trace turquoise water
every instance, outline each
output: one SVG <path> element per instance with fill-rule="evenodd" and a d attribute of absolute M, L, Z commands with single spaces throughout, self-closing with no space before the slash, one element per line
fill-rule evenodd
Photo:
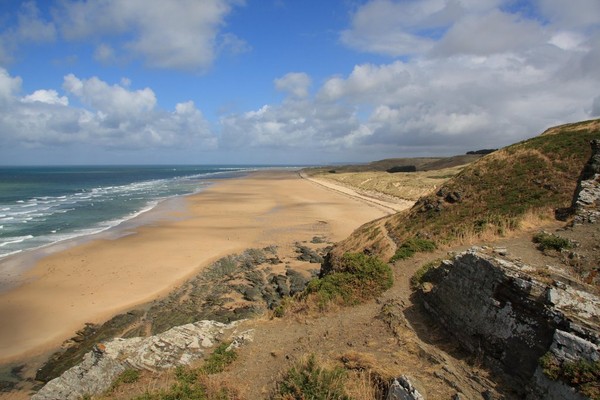
<path fill-rule="evenodd" d="M 208 180 L 225 179 L 237 176 L 260 167 L 211 166 L 90 166 L 86 167 L 0 167 L 0 258 L 27 250 L 41 247 L 65 240 L 100 232 L 115 226 L 153 207 L 166 198 L 198 192 L 208 185 Z"/>

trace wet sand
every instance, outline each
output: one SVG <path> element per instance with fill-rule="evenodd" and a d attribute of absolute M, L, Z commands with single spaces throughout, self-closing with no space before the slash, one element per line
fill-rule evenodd
<path fill-rule="evenodd" d="M 38 355 L 56 348 L 87 322 L 100 323 L 120 312 L 162 296 L 218 258 L 250 248 L 274 245 L 282 247 L 291 246 L 297 241 L 308 240 L 317 235 L 322 235 L 333 241 L 341 240 L 364 223 L 388 214 L 390 210 L 364 200 L 319 185 L 301 178 L 294 171 L 261 171 L 246 177 L 220 181 L 202 192 L 164 204 L 142 216 L 144 224 L 126 229 L 121 227 L 118 235 L 104 235 L 99 238 L 55 251 L 47 249 L 32 261 L 33 265 L 18 277 L 21 284 L 0 294 L 0 364 Z M 9 262 L 13 271 L 31 255 L 21 255 L 2 262 L 6 270 Z"/>

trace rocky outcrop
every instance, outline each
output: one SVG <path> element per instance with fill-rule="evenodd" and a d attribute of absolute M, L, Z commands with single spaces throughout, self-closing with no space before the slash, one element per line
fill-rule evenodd
<path fill-rule="evenodd" d="M 583 170 L 579 181 L 577 187 L 572 206 L 575 224 L 592 223 L 600 222 L 600 139 L 591 140 L 592 155 Z"/>
<path fill-rule="evenodd" d="M 83 362 L 68 370 L 59 377 L 47 383 L 32 399 L 41 400 L 78 399 L 85 395 L 91 395 L 101 393 L 107 390 L 118 376 L 127 369 L 140 369 L 155 371 L 188 364 L 203 357 L 205 350 L 210 348 L 224 338 L 227 333 L 235 329 L 237 322 L 227 324 L 211 321 L 201 321 L 194 323 L 176 327 L 157 335 L 143 338 L 139 337 L 126 339 L 118 338 L 96 345 L 93 351 L 88 352 L 84 357 Z M 231 347 L 237 347 L 252 340 L 252 331 L 246 331 L 234 336 Z"/>
<path fill-rule="evenodd" d="M 600 320 L 600 297 L 558 282 L 549 285 L 535 279 L 530 275 L 531 268 L 519 262 L 512 262 L 479 252 L 474 249 L 442 262 L 439 267 L 426 274 L 421 297 L 423 305 L 468 350 L 485 358 L 490 366 L 499 368 L 511 376 L 522 386 L 531 385 L 529 398 L 552 398 L 548 393 L 556 391 L 538 378 L 541 373 L 538 359 L 549 352 L 553 352 L 561 364 L 564 360 L 585 358 L 591 360 L 598 360 L 600 339 L 597 327 Z"/>
<path fill-rule="evenodd" d="M 419 393 L 410 380 L 406 376 L 402 376 L 394 380 L 390 386 L 386 400 L 424 400 L 423 396 Z"/>

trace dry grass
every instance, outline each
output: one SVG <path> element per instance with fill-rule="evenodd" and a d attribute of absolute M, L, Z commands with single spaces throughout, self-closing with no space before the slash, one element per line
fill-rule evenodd
<path fill-rule="evenodd" d="M 273 399 L 345 399 L 362 400 L 385 399 L 390 383 L 397 374 L 387 367 L 380 365 L 372 354 L 368 354 L 356 352 L 346 352 L 336 360 L 329 360 L 322 357 L 318 357 L 313 354 L 304 356 L 289 370 L 280 376 L 275 392 L 272 396 Z"/>
<path fill-rule="evenodd" d="M 460 166 L 432 171 L 423 171 L 407 173 L 367 172 L 323 173 L 315 175 L 313 177 L 329 180 L 334 182 L 363 192 L 369 194 L 381 194 L 401 199 L 409 200 L 413 201 L 424 195 L 429 193 L 460 172 L 466 166 Z"/>

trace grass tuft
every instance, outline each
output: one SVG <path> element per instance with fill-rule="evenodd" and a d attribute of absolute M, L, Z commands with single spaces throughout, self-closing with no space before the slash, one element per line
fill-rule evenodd
<path fill-rule="evenodd" d="M 558 251 L 565 249 L 569 249 L 573 247 L 571 242 L 567 239 L 553 234 L 544 232 L 536 233 L 533 238 L 533 242 L 538 244 L 538 248 L 543 251 L 548 249 L 552 249 Z"/>
<path fill-rule="evenodd" d="M 413 237 L 408 239 L 401 244 L 396 251 L 394 255 L 390 260 L 392 263 L 396 261 L 401 260 L 407 259 L 411 257 L 416 253 L 421 252 L 429 252 L 433 251 L 437 248 L 436 243 L 430 240 Z"/>
<path fill-rule="evenodd" d="M 272 399 L 282 400 L 301 399 L 338 400 L 349 400 L 350 398 L 345 392 L 344 388 L 346 385 L 346 371 L 340 367 L 332 368 L 327 368 L 320 365 L 313 354 L 304 361 L 299 363 L 288 370 L 282 380 L 277 383 L 276 393 L 272 397 Z"/>
<path fill-rule="evenodd" d="M 214 374 L 222 372 L 227 366 L 237 359 L 237 353 L 233 350 L 227 350 L 231 342 L 224 342 L 217 347 L 213 352 L 204 362 L 200 370 L 202 372 L 206 374 Z"/>

